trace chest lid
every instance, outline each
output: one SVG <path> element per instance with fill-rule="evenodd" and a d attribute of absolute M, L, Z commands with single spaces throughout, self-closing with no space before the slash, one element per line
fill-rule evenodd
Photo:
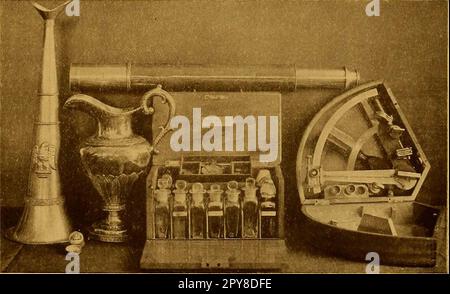
<path fill-rule="evenodd" d="M 375 202 L 391 202 L 414 201 L 430 168 L 429 164 L 411 128 L 390 89 L 381 82 L 371 82 L 348 91 L 332 100 L 317 113 L 304 132 L 299 148 L 296 166 L 298 190 L 302 204 L 366 203 Z"/>
<path fill-rule="evenodd" d="M 274 92 L 174 92 L 170 93 L 175 100 L 176 108 L 175 115 L 171 122 L 172 131 L 163 137 L 156 148 L 159 152 L 153 157 L 153 164 L 165 164 L 191 157 L 200 157 L 204 156 L 210 158 L 232 157 L 236 159 L 247 157 L 251 161 L 261 165 L 275 166 L 281 162 L 281 94 Z M 167 107 L 155 99 L 152 127 L 153 135 L 158 133 L 158 127 L 164 124 L 167 116 Z"/>

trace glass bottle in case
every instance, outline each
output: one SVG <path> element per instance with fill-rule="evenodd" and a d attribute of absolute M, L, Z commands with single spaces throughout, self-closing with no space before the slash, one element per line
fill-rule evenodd
<path fill-rule="evenodd" d="M 260 207 L 260 234 L 262 238 L 277 238 L 277 218 L 276 195 L 276 187 L 271 179 L 265 179 L 260 185 L 260 192 L 262 200 Z"/>
<path fill-rule="evenodd" d="M 211 238 L 223 238 L 224 224 L 223 202 L 222 197 L 223 190 L 221 189 L 220 185 L 216 184 L 211 184 L 210 189 L 208 192 L 209 196 L 207 217 L 207 221 L 208 237 Z"/>
<path fill-rule="evenodd" d="M 242 227 L 242 238 L 258 238 L 258 200 L 256 194 L 257 190 L 255 178 L 247 178 L 245 183 L 244 194 L 242 209 L 243 224 Z"/>
<path fill-rule="evenodd" d="M 226 234 L 226 238 L 239 238 L 240 229 L 241 225 L 241 216 L 239 196 L 240 196 L 240 191 L 238 186 L 238 182 L 234 181 L 230 181 L 227 185 L 225 211 Z"/>
<path fill-rule="evenodd" d="M 173 192 L 173 198 L 172 221 L 172 235 L 173 239 L 184 239 L 188 238 L 189 225 L 188 218 L 187 195 L 186 186 L 187 188 L 187 182 L 183 180 L 177 180 L 175 183 L 175 188 L 176 188 Z"/>
<path fill-rule="evenodd" d="M 169 239 L 170 215 L 170 207 L 169 205 L 170 189 L 169 183 L 167 179 L 160 178 L 157 182 L 158 189 L 155 192 L 155 222 L 154 220 L 155 228 L 155 238 L 164 239 Z"/>
<path fill-rule="evenodd" d="M 206 229 L 206 212 L 204 198 L 205 191 L 202 183 L 193 183 L 192 187 L 190 192 L 192 196 L 191 200 L 190 211 L 190 219 L 191 225 L 190 234 L 192 239 L 202 239 L 205 237 Z"/>

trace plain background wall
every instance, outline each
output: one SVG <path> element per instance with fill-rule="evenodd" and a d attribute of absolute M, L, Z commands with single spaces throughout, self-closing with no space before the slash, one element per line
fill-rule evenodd
<path fill-rule="evenodd" d="M 337 68 L 344 66 L 358 69 L 364 80 L 384 79 L 392 89 L 412 126 L 433 167 L 419 196 L 420 200 L 432 204 L 446 203 L 447 138 L 447 1 L 390 1 L 381 3 L 381 17 L 367 17 L 365 13 L 365 1 L 94 1 L 81 0 L 81 17 L 68 17 L 63 14 L 58 18 L 56 33 L 61 105 L 70 95 L 68 84 L 69 63 L 173 63 L 254 64 L 293 64 L 305 68 Z M 41 60 L 43 21 L 27 1 L 1 1 L 1 194 L 3 206 L 21 206 L 26 191 L 34 122 L 38 109 L 37 93 Z M 295 173 L 295 159 L 302 132 L 315 113 L 340 91 L 306 90 L 283 95 L 283 160 L 282 167 L 286 181 L 288 218 L 293 219 L 298 208 Z M 84 201 L 100 201 L 80 168 L 77 144 L 95 130 L 94 121 L 80 113 L 61 111 L 62 144 L 60 154 L 60 164 L 63 188 L 72 215 L 84 215 L 92 206 Z M 138 96 L 123 94 L 118 97 L 95 95 L 116 106 L 137 104 Z M 144 187 L 141 179 L 133 197 L 140 203 L 144 203 Z M 141 130 L 148 137 L 148 121 L 143 119 Z M 45 6 L 52 7 L 61 2 L 41 1 Z"/>

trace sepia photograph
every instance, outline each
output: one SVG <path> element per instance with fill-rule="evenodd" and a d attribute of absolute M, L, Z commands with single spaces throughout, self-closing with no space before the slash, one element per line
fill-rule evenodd
<path fill-rule="evenodd" d="M 94 273 L 194 273 L 224 275 L 219 285 L 196 275 L 179 278 L 174 287 L 210 290 L 217 288 L 271 288 L 271 274 L 406 274 L 429 273 L 448 274 L 448 0 L 303 0 L 299 1 L 253 0 L 113 0 L 46 0 L 26 1 L 0 0 L 0 168 L 1 273 L 89 274 Z M 256 274 L 259 279 L 248 279 L 238 274 Z"/>

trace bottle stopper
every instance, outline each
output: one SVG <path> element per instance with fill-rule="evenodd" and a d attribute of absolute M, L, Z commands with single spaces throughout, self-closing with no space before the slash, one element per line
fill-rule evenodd
<path fill-rule="evenodd" d="M 204 193 L 204 191 L 203 184 L 201 183 L 195 183 L 192 185 L 191 192 L 192 193 Z"/>
<path fill-rule="evenodd" d="M 168 189 L 169 185 L 168 179 L 163 178 L 159 178 L 157 181 L 157 184 L 158 188 L 162 190 L 163 189 Z"/>
<path fill-rule="evenodd" d="M 196 183 L 192 184 L 191 192 L 193 201 L 196 203 L 198 203 L 202 201 L 203 200 L 203 196 L 205 192 L 204 188 L 202 183 Z"/>
<path fill-rule="evenodd" d="M 258 186 L 261 186 L 264 182 L 271 181 L 272 181 L 271 176 L 271 174 L 269 170 L 267 169 L 260 169 L 258 173 L 256 178 L 256 182 Z"/>
<path fill-rule="evenodd" d="M 175 187 L 177 192 L 185 192 L 187 186 L 187 182 L 183 180 L 177 180 L 175 183 Z"/>
<path fill-rule="evenodd" d="M 210 195 L 210 201 L 213 202 L 220 202 L 221 200 L 221 195 L 223 191 L 220 186 L 219 184 L 211 184 L 210 189 L 208 192 Z"/>
<path fill-rule="evenodd" d="M 186 194 L 187 182 L 183 180 L 177 180 L 175 183 L 175 188 L 177 188 L 173 191 L 174 193 L 174 199 L 176 203 L 184 203 L 186 200 Z"/>
<path fill-rule="evenodd" d="M 274 198 L 276 194 L 276 188 L 272 180 L 262 183 L 262 184 L 260 188 L 261 197 L 266 198 Z"/>
<path fill-rule="evenodd" d="M 257 189 L 256 184 L 256 180 L 253 178 L 250 177 L 246 179 L 245 184 L 245 188 L 243 189 L 245 193 L 245 198 L 250 199 L 255 199 L 256 197 L 256 191 Z"/>
<path fill-rule="evenodd" d="M 230 181 L 227 183 L 227 187 L 229 191 L 236 191 L 238 189 L 239 185 L 237 181 Z"/>
<path fill-rule="evenodd" d="M 227 199 L 231 202 L 238 202 L 239 198 L 240 191 L 238 190 L 239 186 L 238 182 L 236 181 L 231 181 L 227 183 L 227 187 L 228 191 L 226 192 L 227 194 Z"/>
<path fill-rule="evenodd" d="M 173 180 L 170 174 L 165 174 L 160 178 L 163 179 L 166 181 L 166 185 L 168 185 L 164 188 L 170 189 L 171 186 L 172 188 Z"/>

